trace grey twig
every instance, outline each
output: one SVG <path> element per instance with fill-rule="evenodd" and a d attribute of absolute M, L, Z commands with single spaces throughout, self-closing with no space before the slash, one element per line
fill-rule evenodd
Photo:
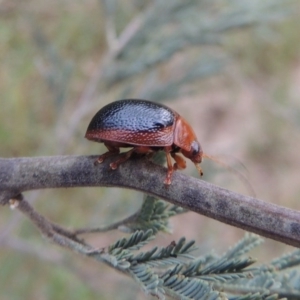
<path fill-rule="evenodd" d="M 44 217 L 35 211 L 31 205 L 22 197 L 18 197 L 14 200 L 10 200 L 11 203 L 16 206 L 16 208 L 26 215 L 35 224 L 42 234 L 51 240 L 55 243 L 63 247 L 68 248 L 82 254 L 88 255 L 92 251 L 96 250 L 87 245 L 82 241 L 78 240 L 75 236 L 73 238 L 72 234 L 67 232 L 67 230 L 63 229 L 57 225 L 51 223 Z"/>
<path fill-rule="evenodd" d="M 90 228 L 82 228 L 75 230 L 72 232 L 72 236 L 75 236 L 88 233 L 95 233 L 106 232 L 112 230 L 117 229 L 121 226 L 123 226 L 127 224 L 135 221 L 138 216 L 140 211 L 139 210 L 128 217 L 127 217 L 114 223 L 108 225 L 104 225 L 100 227 Z"/>
<path fill-rule="evenodd" d="M 118 169 L 113 171 L 109 169 L 110 158 L 101 165 L 94 166 L 95 156 L 57 156 L 55 157 L 16 158 L 10 159 L 0 159 L 0 205 L 8 204 L 10 199 L 18 198 L 25 191 L 48 188 L 103 186 L 112 186 L 138 190 L 165 200 L 174 204 L 225 223 L 259 234 L 263 236 L 295 246 L 300 247 L 300 213 L 295 211 L 227 190 L 216 186 L 197 178 L 189 177 L 180 172 L 174 172 L 171 184 L 167 189 L 163 183 L 167 170 L 143 158 L 132 159 L 121 165 Z M 39 220 L 35 220 L 36 225 L 41 224 L 48 224 Z M 50 232 L 54 231 L 52 226 Z"/>

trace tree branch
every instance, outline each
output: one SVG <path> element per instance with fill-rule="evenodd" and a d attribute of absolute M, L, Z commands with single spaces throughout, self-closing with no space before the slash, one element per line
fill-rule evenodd
<path fill-rule="evenodd" d="M 4 205 L 8 203 L 10 199 L 19 199 L 22 192 L 37 189 L 71 187 L 112 186 L 138 190 L 163 199 L 174 204 L 225 223 L 259 234 L 263 236 L 295 246 L 300 247 L 300 213 L 295 211 L 221 188 L 199 179 L 187 176 L 180 172 L 174 172 L 172 179 L 172 183 L 167 189 L 163 183 L 166 173 L 166 169 L 152 163 L 145 158 L 138 158 L 129 160 L 114 171 L 109 169 L 109 162 L 115 158 L 108 159 L 103 164 L 94 166 L 95 156 L 58 156 L 54 157 L 17 158 L 7 159 L 0 159 L 0 204 Z"/>

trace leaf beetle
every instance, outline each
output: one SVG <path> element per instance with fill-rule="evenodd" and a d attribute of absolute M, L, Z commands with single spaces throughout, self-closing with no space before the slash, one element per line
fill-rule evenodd
<path fill-rule="evenodd" d="M 119 158 L 110 164 L 110 168 L 114 170 L 122 163 L 129 159 L 133 153 L 138 153 L 147 154 L 162 150 L 166 152 L 167 165 L 168 169 L 166 178 L 164 182 L 167 186 L 171 184 L 171 177 L 174 170 L 186 168 L 186 163 L 183 157 L 177 153 L 181 153 L 194 163 L 201 176 L 203 175 L 200 165 L 203 156 L 203 152 L 201 147 L 192 128 L 187 121 L 176 112 L 168 107 L 164 105 L 145 100 L 135 99 L 116 100 L 100 109 L 92 119 L 87 129 L 85 137 L 90 140 L 102 143 L 107 147 L 108 151 L 100 156 L 95 163 L 101 163 L 109 156 L 120 153 L 120 148 L 132 147 L 130 151 L 120 154 Z M 175 160 L 174 166 L 171 157 Z"/>

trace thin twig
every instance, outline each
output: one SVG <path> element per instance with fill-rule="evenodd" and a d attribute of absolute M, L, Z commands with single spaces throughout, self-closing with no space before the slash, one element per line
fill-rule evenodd
<path fill-rule="evenodd" d="M 28 217 L 35 224 L 42 234 L 51 240 L 55 243 L 59 245 L 85 255 L 92 251 L 96 251 L 92 247 L 80 241 L 74 237 L 74 239 L 70 233 L 69 235 L 65 229 L 61 230 L 60 231 L 61 227 L 55 226 L 44 217 L 34 210 L 32 206 L 24 199 L 20 200 L 18 199 L 14 199 L 15 203 L 14 202 L 15 207 Z"/>
<path fill-rule="evenodd" d="M 121 226 L 125 226 L 127 224 L 132 222 L 136 219 L 139 214 L 140 211 L 138 211 L 128 217 L 127 217 L 122 220 L 115 222 L 115 223 L 100 227 L 92 228 L 81 228 L 73 231 L 72 234 L 75 236 L 88 233 L 95 233 L 106 232 L 112 230 L 117 229 Z"/>
<path fill-rule="evenodd" d="M 19 197 L 16 199 L 11 199 L 10 201 L 14 206 L 31 220 L 35 224 L 42 234 L 54 243 L 58 245 L 76 252 L 85 256 L 91 257 L 99 261 L 103 262 L 128 275 L 128 272 L 124 272 L 124 270 L 118 266 L 114 265 L 114 260 L 109 253 L 106 253 L 105 249 L 97 249 L 88 244 L 78 240 L 76 237 L 74 238 L 65 230 L 58 232 L 51 222 L 48 221 L 45 217 L 40 214 L 23 198 Z"/>

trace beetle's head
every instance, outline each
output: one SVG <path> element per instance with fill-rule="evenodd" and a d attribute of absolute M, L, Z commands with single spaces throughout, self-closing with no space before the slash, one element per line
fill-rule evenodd
<path fill-rule="evenodd" d="M 201 169 L 199 165 L 202 161 L 203 153 L 203 151 L 198 141 L 196 140 L 194 140 L 191 144 L 190 149 L 189 151 L 182 149 L 181 150 L 182 154 L 186 157 L 190 159 L 195 165 L 201 176 L 203 175 L 202 169 Z"/>
<path fill-rule="evenodd" d="M 196 140 L 194 140 L 191 144 L 189 150 L 181 149 L 182 154 L 186 157 L 190 159 L 192 162 L 197 163 L 201 163 L 202 161 L 203 152 L 201 147 L 198 141 Z"/>

